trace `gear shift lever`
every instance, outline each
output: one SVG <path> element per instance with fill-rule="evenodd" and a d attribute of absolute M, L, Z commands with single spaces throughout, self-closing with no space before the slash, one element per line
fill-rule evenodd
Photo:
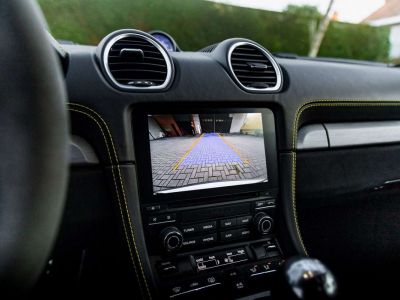
<path fill-rule="evenodd" d="M 337 283 L 331 271 L 320 261 L 316 259 L 303 257 L 293 257 L 286 262 L 284 268 L 284 275 L 292 295 L 295 299 L 314 300 L 324 300 L 336 298 L 337 290 Z"/>

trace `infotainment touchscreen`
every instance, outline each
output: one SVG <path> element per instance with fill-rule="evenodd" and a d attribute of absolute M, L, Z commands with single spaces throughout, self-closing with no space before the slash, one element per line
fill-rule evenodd
<path fill-rule="evenodd" d="M 264 182 L 268 181 L 262 113 L 217 113 L 213 114 L 180 114 L 148 115 L 148 122 L 151 158 L 153 189 L 153 194 L 162 194 L 223 187 Z"/>

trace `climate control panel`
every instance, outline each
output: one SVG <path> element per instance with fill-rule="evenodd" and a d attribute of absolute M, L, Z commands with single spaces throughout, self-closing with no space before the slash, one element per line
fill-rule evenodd
<path fill-rule="evenodd" d="M 268 289 L 268 284 L 272 283 L 283 260 L 283 255 L 278 243 L 275 233 L 275 224 L 279 225 L 276 219 L 276 195 L 272 194 L 250 198 L 241 198 L 225 202 L 197 205 L 178 204 L 168 205 L 157 204 L 142 207 L 146 244 L 154 277 L 159 288 L 161 298 L 178 299 L 203 299 L 210 296 L 215 297 L 220 294 L 222 298 L 234 298 L 258 291 L 259 286 Z M 232 295 L 226 295 L 226 291 L 231 291 Z"/>

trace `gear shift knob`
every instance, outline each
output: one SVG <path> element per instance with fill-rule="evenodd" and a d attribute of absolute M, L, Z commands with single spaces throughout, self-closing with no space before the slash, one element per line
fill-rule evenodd
<path fill-rule="evenodd" d="M 293 295 L 294 295 L 296 299 L 313 300 L 317 300 L 334 299 L 337 294 L 337 283 L 332 273 L 322 262 L 317 259 L 302 257 L 293 257 L 287 261 L 284 267 L 284 275 Z"/>

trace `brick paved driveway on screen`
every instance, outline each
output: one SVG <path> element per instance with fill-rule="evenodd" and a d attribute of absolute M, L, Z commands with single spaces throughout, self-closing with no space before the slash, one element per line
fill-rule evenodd
<path fill-rule="evenodd" d="M 211 133 L 195 137 L 180 137 L 168 138 L 151 141 L 151 148 L 154 190 L 159 191 L 168 188 L 175 188 L 194 184 L 211 182 L 216 181 L 228 181 L 232 180 L 266 178 L 267 172 L 265 162 L 264 142 L 262 137 L 258 137 L 247 135 L 222 135 L 215 133 Z"/>

